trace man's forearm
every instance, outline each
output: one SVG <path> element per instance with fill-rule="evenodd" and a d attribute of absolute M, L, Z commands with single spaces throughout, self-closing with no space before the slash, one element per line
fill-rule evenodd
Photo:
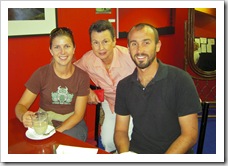
<path fill-rule="evenodd" d="M 114 137 L 115 146 L 116 146 L 118 153 L 128 152 L 129 151 L 129 147 L 130 143 L 129 141 L 128 134 L 124 132 L 116 131 Z"/>
<path fill-rule="evenodd" d="M 183 154 L 187 152 L 190 148 L 192 148 L 195 143 L 195 141 L 192 141 L 194 140 L 190 138 L 192 137 L 179 136 L 171 145 L 167 151 L 166 150 L 166 154 Z"/>

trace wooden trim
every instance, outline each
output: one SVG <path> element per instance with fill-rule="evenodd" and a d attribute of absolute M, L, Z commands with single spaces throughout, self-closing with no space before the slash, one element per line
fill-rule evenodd
<path fill-rule="evenodd" d="M 175 34 L 175 27 L 171 26 L 169 26 L 165 27 L 157 28 L 159 35 L 166 35 Z M 127 38 L 128 32 L 119 32 L 119 38 Z"/>

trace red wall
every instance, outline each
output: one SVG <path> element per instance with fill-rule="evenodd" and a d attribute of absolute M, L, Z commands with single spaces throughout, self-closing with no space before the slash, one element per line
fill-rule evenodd
<path fill-rule="evenodd" d="M 9 108 L 9 119 L 16 117 L 14 111 L 15 106 L 25 89 L 24 84 L 30 76 L 37 68 L 50 62 L 51 58 L 48 48 L 49 48 L 49 36 L 28 36 L 26 37 L 9 38 L 8 44 L 9 70 L 8 80 L 9 82 L 9 98 L 8 102 Z M 68 9 L 61 9 L 61 8 L 57 10 L 57 18 L 59 27 L 63 26 L 71 28 L 74 33 L 74 36 L 76 44 L 76 59 L 78 59 L 87 51 L 91 49 L 88 31 L 89 26 L 98 19 L 116 19 L 116 9 L 113 8 L 111 14 L 96 14 L 94 9 L 89 9 L 85 8 L 81 9 L 77 8 Z M 188 9 L 176 9 L 176 13 L 174 16 L 174 20 L 179 20 L 174 22 L 175 30 L 175 34 L 161 36 L 162 46 L 161 50 L 158 55 L 158 56 L 163 62 L 171 64 L 183 69 L 184 67 L 184 23 L 188 16 Z M 151 20 L 155 20 L 157 24 L 167 26 L 169 16 L 166 9 L 164 16 L 161 14 L 165 9 L 155 9 L 151 14 Z M 95 106 L 88 106 L 87 112 L 85 117 L 87 125 L 89 126 L 89 135 L 92 135 L 94 127 L 95 110 Z M 139 16 L 145 18 L 138 14 L 139 9 L 134 9 L 132 17 L 128 16 L 128 20 L 133 20 L 135 16 L 139 15 Z M 116 43 L 125 46 L 127 42 L 126 39 L 118 39 Z M 38 107 L 39 100 L 36 100 L 36 102 L 31 108 L 34 112 Z M 113 22 L 114 27 L 117 25 Z"/>
<path fill-rule="evenodd" d="M 125 8 L 119 8 L 119 31 L 121 32 L 125 31 L 128 32 L 131 27 L 136 24 L 141 22 L 145 22 L 151 24 L 156 27 L 158 28 L 168 26 L 170 26 L 170 9 L 168 8 L 160 9 L 162 8 L 143 8 L 139 9 Z"/>

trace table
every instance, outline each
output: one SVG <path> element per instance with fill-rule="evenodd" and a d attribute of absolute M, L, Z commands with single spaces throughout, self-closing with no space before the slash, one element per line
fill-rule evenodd
<path fill-rule="evenodd" d="M 55 134 L 48 138 L 43 140 L 32 140 L 26 137 L 25 133 L 27 129 L 23 125 L 17 118 L 9 120 L 8 125 L 8 154 L 54 154 L 53 145 L 57 146 L 61 144 L 64 145 L 74 146 L 92 148 L 97 148 L 97 147 L 88 143 L 74 138 L 65 134 L 61 133 L 57 131 L 56 132 Z M 98 149 L 98 154 L 111 154 L 99 148 Z"/>

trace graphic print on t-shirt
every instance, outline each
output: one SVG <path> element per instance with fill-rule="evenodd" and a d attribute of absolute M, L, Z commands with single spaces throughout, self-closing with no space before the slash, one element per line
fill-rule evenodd
<path fill-rule="evenodd" d="M 52 92 L 51 94 L 52 98 L 52 104 L 64 104 L 69 105 L 71 102 L 74 96 L 74 94 L 70 94 L 68 91 L 68 88 L 67 87 L 63 88 L 64 87 L 59 86 L 56 92 Z"/>

